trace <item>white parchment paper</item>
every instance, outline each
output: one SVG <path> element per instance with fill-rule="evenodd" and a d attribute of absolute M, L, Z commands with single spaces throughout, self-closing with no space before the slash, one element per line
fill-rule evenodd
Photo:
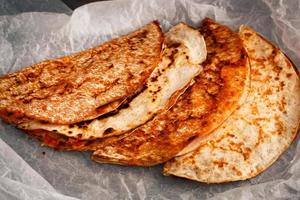
<path fill-rule="evenodd" d="M 236 30 L 240 24 L 246 24 L 252 27 L 276 44 L 292 59 L 296 66 L 300 66 L 300 2 L 296 0 L 226 0 L 138 0 L 132 1 L 124 0 L 91 3 L 76 9 L 71 15 L 54 13 L 36 12 L 29 12 L 16 15 L 10 15 L 0 16 L 0 76 L 45 59 L 53 58 L 91 47 L 117 36 L 127 33 L 153 20 L 158 19 L 164 31 L 181 21 L 196 27 L 200 25 L 201 20 L 205 17 L 210 17 Z M 209 185 L 174 177 L 164 177 L 161 173 L 162 166 L 148 168 L 134 167 L 128 167 L 95 163 L 89 159 L 89 153 L 73 152 L 60 152 L 40 146 L 40 144 L 12 126 L 0 122 L 0 199 L 131 199 L 257 199 L 300 199 L 300 152 L 299 135 L 286 153 L 273 165 L 266 171 L 257 177 L 250 180 L 231 183 Z"/>

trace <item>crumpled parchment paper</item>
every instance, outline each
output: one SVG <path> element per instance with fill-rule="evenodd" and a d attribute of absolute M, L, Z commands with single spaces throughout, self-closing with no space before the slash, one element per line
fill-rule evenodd
<path fill-rule="evenodd" d="M 117 0 L 89 4 L 76 9 L 71 15 L 55 13 L 37 12 L 29 12 L 16 15 L 8 15 L 0 16 L 0 75 L 3 75 L 39 61 L 64 55 L 91 47 L 110 39 L 129 32 L 157 18 L 165 31 L 173 25 L 182 21 L 198 28 L 202 19 L 207 16 L 227 25 L 236 30 L 241 23 L 251 26 L 282 49 L 292 60 L 296 65 L 300 67 L 300 2 L 293 0 L 278 0 L 274 1 L 262 0 L 243 1 L 239 0 L 147 0 L 121 1 Z M 96 163 L 90 160 L 88 152 L 60 152 L 40 146 L 40 143 L 26 135 L 12 126 L 0 122 L 0 199 L 131 199 L 257 199 L 300 199 L 300 151 L 299 136 L 279 160 L 266 171 L 257 177 L 247 181 L 219 184 L 205 184 L 174 177 L 165 177 L 161 174 L 162 166 L 148 168 L 134 167 L 128 167 Z"/>

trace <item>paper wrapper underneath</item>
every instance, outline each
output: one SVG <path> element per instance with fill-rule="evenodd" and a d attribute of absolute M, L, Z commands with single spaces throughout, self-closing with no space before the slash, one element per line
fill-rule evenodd
<path fill-rule="evenodd" d="M 246 181 L 230 183 L 209 185 L 173 177 L 165 177 L 161 174 L 162 166 L 147 168 L 117 166 L 95 163 L 89 159 L 89 153 L 73 152 L 59 152 L 43 147 L 35 140 L 30 138 L 14 127 L 0 122 L 0 169 L 0 199 L 126 199 L 238 199 L 282 198 L 293 199 L 300 198 L 300 152 L 299 135 L 292 145 L 279 160 L 266 171 L 257 177 Z M 199 28 L 201 20 L 205 17 L 210 17 L 236 30 L 240 24 L 245 24 L 253 28 L 279 46 L 292 60 L 296 65 L 300 67 L 300 22 L 299 1 L 289 0 L 279 3 L 271 3 L 267 0 L 241 1 L 230 0 L 226 1 L 166 0 L 138 0 L 134 1 L 115 1 L 94 3 L 79 8 L 70 15 L 54 13 L 23 13 L 18 15 L 0 16 L 0 75 L 5 74 L 45 59 L 57 57 L 88 48 L 138 28 L 157 18 L 165 31 L 177 23 L 182 21 Z"/>

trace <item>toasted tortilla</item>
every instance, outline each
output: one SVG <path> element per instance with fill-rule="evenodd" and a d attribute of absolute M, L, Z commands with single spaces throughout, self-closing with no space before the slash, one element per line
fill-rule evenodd
<path fill-rule="evenodd" d="M 190 85 L 193 78 L 199 74 L 202 69 L 201 63 L 206 59 L 206 49 L 205 42 L 201 34 L 196 30 L 182 23 L 171 28 L 165 35 L 164 47 L 162 60 L 150 76 L 146 84 L 146 89 L 134 98 L 129 104 L 127 108 L 121 109 L 117 114 L 107 117 L 95 119 L 91 121 L 72 125 L 64 125 L 46 124 L 38 122 L 24 123 L 19 124 L 18 127 L 28 130 L 42 129 L 49 131 L 54 131 L 63 135 L 76 138 L 80 135 L 79 139 L 84 139 L 108 137 L 114 135 L 119 135 L 129 131 L 145 123 L 158 113 L 169 109 L 175 103 L 177 99 L 186 89 Z"/>
<path fill-rule="evenodd" d="M 245 104 L 239 109 L 223 124 L 212 134 L 213 138 L 210 139 L 194 151 L 182 156 L 176 158 L 166 164 L 163 171 L 167 175 L 173 175 L 207 183 L 218 183 L 248 179 L 259 174 L 268 168 L 272 163 L 276 161 L 292 142 L 296 135 L 299 127 L 300 117 L 300 83 L 299 76 L 296 69 L 287 57 L 277 48 L 267 41 L 253 30 L 245 26 L 241 26 L 239 33 L 243 41 L 251 62 L 251 89 Z"/>
<path fill-rule="evenodd" d="M 0 117 L 8 122 L 17 124 L 26 121 L 42 121 L 43 123 L 66 124 L 70 124 L 94 118 L 111 111 L 115 109 L 127 98 L 134 95 L 144 87 L 146 81 L 152 72 L 157 66 L 161 59 L 161 51 L 163 39 L 163 35 L 159 26 L 158 22 L 153 22 L 136 31 L 124 36 L 109 41 L 97 47 L 93 48 L 68 56 L 56 59 L 44 61 L 19 71 L 0 78 Z"/>
<path fill-rule="evenodd" d="M 188 89 L 171 109 L 163 112 L 150 121 L 116 140 L 99 142 L 98 150 L 94 152 L 92 159 L 99 162 L 129 165 L 152 166 L 167 161 L 175 156 L 186 147 L 196 137 L 203 137 L 209 134 L 225 120 L 244 102 L 249 84 L 249 77 L 250 73 L 248 60 L 241 40 L 238 35 L 225 26 L 219 24 L 210 19 L 205 19 L 200 30 L 204 37 L 207 47 L 207 59 L 203 64 L 203 72 L 195 78 L 195 84 Z"/>

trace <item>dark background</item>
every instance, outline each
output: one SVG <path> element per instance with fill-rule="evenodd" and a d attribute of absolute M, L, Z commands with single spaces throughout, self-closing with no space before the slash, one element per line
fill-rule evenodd
<path fill-rule="evenodd" d="M 62 0 L 67 6 L 73 10 L 78 7 L 85 4 L 98 1 L 102 1 L 100 0 Z"/>
<path fill-rule="evenodd" d="M 73 10 L 78 7 L 85 4 L 98 1 L 102 1 L 100 0 L 0 0 L 0 15 L 12 15 L 21 13 L 26 12 L 36 12 L 34 11 L 43 12 L 50 12 L 63 13 L 71 15 Z"/>

